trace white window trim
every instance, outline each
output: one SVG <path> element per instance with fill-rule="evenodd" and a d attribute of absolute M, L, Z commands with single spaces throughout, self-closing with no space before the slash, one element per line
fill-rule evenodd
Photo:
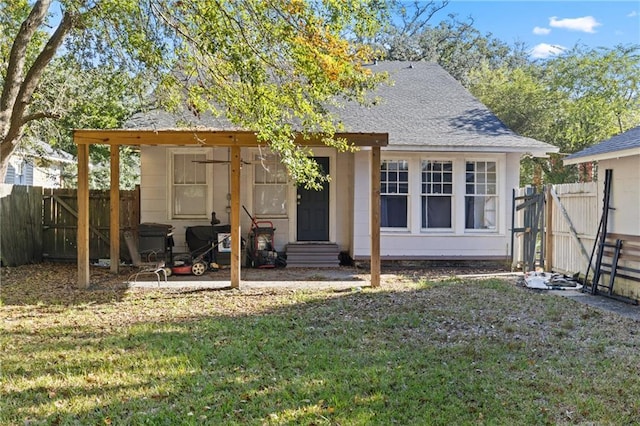
<path fill-rule="evenodd" d="M 458 170 L 457 164 L 455 158 L 436 156 L 424 156 L 419 159 L 419 171 L 420 175 L 418 178 L 419 182 L 418 195 L 420 198 L 420 217 L 418 218 L 419 224 L 420 232 L 424 234 L 450 234 L 454 232 L 456 228 L 457 195 L 456 186 L 458 180 L 456 174 Z M 429 194 L 422 194 L 422 165 L 423 161 L 442 162 L 451 162 L 452 168 L 452 194 L 444 194 L 441 196 L 449 196 L 451 200 L 451 227 L 447 228 L 436 228 L 422 227 L 422 197 Z M 431 194 L 437 196 L 439 194 Z"/>
<path fill-rule="evenodd" d="M 292 186 L 291 179 L 287 175 L 287 181 L 281 185 L 285 185 L 285 198 L 286 204 L 285 212 L 281 214 L 262 214 L 256 213 L 255 198 L 256 194 L 255 173 L 255 156 L 260 154 L 269 155 L 277 155 L 268 149 L 257 150 L 259 149 L 254 149 L 249 151 L 251 165 L 248 167 L 249 171 L 248 176 L 251 187 L 250 202 L 252 215 L 260 219 L 287 219 L 289 216 L 290 207 L 291 203 L 290 188 Z"/>
<path fill-rule="evenodd" d="M 167 202 L 167 211 L 169 220 L 211 220 L 211 213 L 213 210 L 213 205 L 212 170 L 206 169 L 206 199 L 205 203 L 206 207 L 206 211 L 201 215 L 176 215 L 173 213 L 174 191 L 174 159 L 175 155 L 186 154 L 204 154 L 206 159 L 212 159 L 212 150 L 205 148 L 172 148 L 167 151 L 167 163 L 168 167 L 167 180 L 168 193 Z"/>
<path fill-rule="evenodd" d="M 462 159 L 462 165 L 464 177 L 461 182 L 462 190 L 462 196 L 460 201 L 461 211 L 461 218 L 460 229 L 465 234 L 500 234 L 501 224 L 502 218 L 505 213 L 502 207 L 503 205 L 501 198 L 506 196 L 503 186 L 503 180 L 501 177 L 503 173 L 504 161 L 500 158 L 496 156 L 471 156 Z M 466 211 L 465 204 L 465 200 L 467 196 L 466 191 L 466 166 L 467 162 L 496 162 L 496 210 L 495 227 L 492 229 L 485 229 L 481 228 L 475 229 L 468 229 L 465 225 L 465 217 Z"/>
<path fill-rule="evenodd" d="M 406 160 L 409 166 L 408 220 L 406 228 L 396 228 L 384 227 L 380 228 L 381 235 L 413 235 L 446 236 L 457 235 L 461 236 L 475 234 L 503 235 L 502 225 L 506 214 L 506 208 L 503 197 L 507 196 L 505 192 L 504 176 L 506 164 L 506 154 L 498 154 L 452 155 L 448 153 L 435 153 L 431 155 L 423 152 L 418 155 L 383 154 L 381 161 L 390 160 Z M 421 187 L 421 165 L 423 160 L 440 161 L 451 161 L 453 166 L 452 184 L 453 184 L 451 220 L 452 224 L 451 228 L 422 228 Z M 494 229 L 465 229 L 466 165 L 468 161 L 496 162 L 496 225 Z"/>
<path fill-rule="evenodd" d="M 381 164 L 386 161 L 406 161 L 408 165 L 408 193 L 406 194 L 407 200 L 407 227 L 380 227 L 380 233 L 397 234 L 412 234 L 412 227 L 413 219 L 412 209 L 414 194 L 414 187 L 416 184 L 416 179 L 412 172 L 415 169 L 414 160 L 411 155 L 397 156 L 385 156 L 381 158 Z M 388 195 L 381 192 L 379 196 Z"/>

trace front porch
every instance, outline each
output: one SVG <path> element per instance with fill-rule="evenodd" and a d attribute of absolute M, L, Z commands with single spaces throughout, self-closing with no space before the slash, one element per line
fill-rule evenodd
<path fill-rule="evenodd" d="M 154 146 L 203 148 L 224 147 L 229 149 L 229 215 L 231 242 L 229 273 L 230 287 L 236 288 L 240 287 L 242 255 L 240 218 L 242 214 L 240 201 L 241 189 L 240 169 L 243 161 L 241 156 L 243 148 L 266 147 L 266 144 L 258 141 L 255 133 L 243 131 L 195 130 L 74 130 L 74 140 L 78 147 L 78 245 L 78 285 L 85 288 L 90 286 L 89 264 L 90 260 L 89 251 L 88 156 L 89 146 L 93 144 L 109 145 L 111 149 L 111 173 L 110 238 L 110 259 L 118 259 L 120 251 L 120 236 L 116 230 L 120 228 L 119 205 L 119 145 Z M 380 201 L 379 181 L 380 169 L 380 148 L 388 143 L 388 134 L 343 133 L 335 136 L 345 139 L 355 147 L 369 147 L 369 152 L 372 189 L 370 194 L 371 252 L 371 285 L 376 288 L 380 283 Z M 296 144 L 315 147 L 325 147 L 320 139 L 303 139 L 301 135 L 296 135 Z M 113 273 L 118 273 L 119 262 L 112 262 L 110 268 Z M 336 266 L 332 261 L 328 266 Z"/>

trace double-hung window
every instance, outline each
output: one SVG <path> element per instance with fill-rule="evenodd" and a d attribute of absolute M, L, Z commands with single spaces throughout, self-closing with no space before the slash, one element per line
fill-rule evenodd
<path fill-rule="evenodd" d="M 466 168 L 465 224 L 465 229 L 479 229 L 496 230 L 497 189 L 497 167 L 496 162 L 490 161 L 466 161 Z"/>
<path fill-rule="evenodd" d="M 256 215 L 261 216 L 283 216 L 287 214 L 287 174 L 286 167 L 280 162 L 280 157 L 272 154 L 261 153 L 254 156 L 254 199 L 253 210 Z"/>
<path fill-rule="evenodd" d="M 206 153 L 173 153 L 172 160 L 172 205 L 171 214 L 172 218 L 208 218 L 208 196 L 207 173 L 205 161 L 206 157 Z"/>
<path fill-rule="evenodd" d="M 381 227 L 392 228 L 408 228 L 409 184 L 409 165 L 407 160 L 382 160 L 381 165 Z"/>
<path fill-rule="evenodd" d="M 453 161 L 422 160 L 421 169 L 422 227 L 422 229 L 429 228 L 452 229 L 452 208 L 453 186 Z"/>

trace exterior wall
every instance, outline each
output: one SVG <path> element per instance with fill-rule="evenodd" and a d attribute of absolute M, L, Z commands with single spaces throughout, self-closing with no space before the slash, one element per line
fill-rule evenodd
<path fill-rule="evenodd" d="M 600 161 L 598 165 L 599 194 L 604 192 L 605 169 L 613 169 L 612 175 L 611 196 L 610 204 L 615 210 L 609 211 L 609 232 L 631 235 L 640 235 L 640 156 L 631 156 L 612 160 Z M 600 199 L 599 210 L 602 211 L 602 199 Z"/>
<path fill-rule="evenodd" d="M 171 156 L 173 152 L 195 152 L 195 148 L 175 148 L 142 146 L 141 151 L 141 181 L 140 186 L 141 208 L 141 223 L 148 222 L 170 224 L 174 227 L 174 232 L 175 252 L 189 252 L 186 242 L 186 228 L 193 226 L 209 226 L 211 218 L 193 219 L 171 219 L 171 193 L 170 189 L 171 169 Z M 225 164 L 207 164 L 209 198 L 207 204 L 209 213 L 214 211 L 221 224 L 229 224 L 228 204 L 229 184 L 228 174 L 229 166 Z M 224 161 L 228 160 L 228 150 L 224 148 L 206 148 L 199 151 L 206 153 L 208 159 L 220 160 Z M 241 217 L 242 235 L 246 236 L 251 224 L 249 217 L 242 212 Z M 245 165 L 241 173 L 241 187 L 245 189 L 248 178 Z M 248 194 L 242 193 L 240 203 L 247 206 Z"/>
<path fill-rule="evenodd" d="M 598 183 L 599 193 L 602 194 L 604 190 L 605 169 L 613 169 L 612 176 L 610 205 L 613 209 L 609 211 L 608 232 L 636 236 L 640 236 L 640 156 L 630 156 L 598 162 Z M 616 276 L 613 293 L 636 300 L 640 300 L 640 283 Z M 620 265 L 635 268 L 640 266 L 637 262 L 621 261 Z M 602 212 L 603 197 L 599 197 L 599 212 Z"/>
<path fill-rule="evenodd" d="M 409 161 L 410 178 L 409 213 L 409 229 L 399 231 L 381 230 L 381 255 L 383 259 L 421 260 L 470 259 L 486 259 L 507 258 L 510 253 L 511 190 L 518 187 L 519 177 L 519 154 L 489 153 L 443 153 L 393 152 L 386 150 L 382 152 L 382 159 L 405 159 Z M 434 231 L 421 229 L 420 174 L 420 163 L 422 159 L 440 159 L 453 161 L 454 169 L 454 192 L 452 204 L 452 229 L 447 231 Z M 466 230 L 464 225 L 465 213 L 464 202 L 465 188 L 464 169 L 466 160 L 496 161 L 498 193 L 497 222 L 495 230 Z M 354 230 L 352 256 L 356 259 L 368 259 L 370 251 L 370 199 L 370 170 L 369 161 L 370 151 L 362 151 L 355 154 L 354 165 L 355 174 L 354 185 L 354 208 L 353 212 Z"/>
<path fill-rule="evenodd" d="M 336 213 L 335 217 L 336 229 L 336 234 L 335 241 L 339 246 L 341 251 L 349 251 L 352 245 L 353 207 L 354 200 L 353 196 L 354 192 L 354 170 L 353 163 L 354 155 L 350 153 L 337 154 L 335 178 L 331 184 L 336 186 L 336 194 L 335 199 Z"/>
<path fill-rule="evenodd" d="M 174 226 L 175 252 L 188 252 L 185 235 L 187 226 L 210 226 L 210 219 L 171 219 L 171 157 L 174 152 L 193 152 L 197 149 L 206 154 L 208 159 L 229 161 L 229 150 L 225 148 L 177 148 L 143 146 L 141 150 L 141 222 L 167 223 Z M 315 148 L 314 156 L 326 156 L 330 158 L 330 174 L 332 178 L 330 185 L 330 241 L 338 244 L 341 250 L 348 250 L 351 243 L 351 231 L 353 180 L 353 153 L 337 154 L 333 148 Z M 210 193 L 208 204 L 209 211 L 215 211 L 218 219 L 224 224 L 230 223 L 229 165 L 225 163 L 208 164 L 208 186 Z M 276 250 L 283 252 L 287 243 L 296 241 L 296 218 L 297 187 L 293 183 L 287 186 L 287 215 L 278 217 L 257 217 L 258 221 L 271 221 L 276 230 L 274 243 Z M 253 166 L 245 163 L 252 159 L 259 150 L 246 148 L 242 150 L 241 187 L 241 205 L 245 206 L 250 213 L 254 215 L 252 186 L 254 181 Z M 245 239 L 251 227 L 251 218 L 241 210 L 241 234 Z"/>
<path fill-rule="evenodd" d="M 61 166 L 58 162 L 53 161 L 45 167 L 34 165 L 34 158 L 27 159 L 18 155 L 13 155 L 9 160 L 9 164 L 4 183 L 10 184 L 32 186 L 37 186 L 45 188 L 60 188 L 62 184 L 61 171 Z"/>

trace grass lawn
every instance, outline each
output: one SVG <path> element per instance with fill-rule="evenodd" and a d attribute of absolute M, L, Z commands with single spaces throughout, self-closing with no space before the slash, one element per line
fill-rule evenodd
<path fill-rule="evenodd" d="M 278 290 L 226 290 L 222 291 L 130 290 L 111 288 L 89 291 L 71 290 L 65 284 L 73 281 L 74 268 L 33 266 L 3 270 L 0 311 L 1 376 L 0 381 L 0 425 L 72 424 L 95 425 L 253 424 L 258 425 L 302 424 L 306 425 L 545 424 L 632 424 L 640 420 L 640 338 L 636 322 L 561 297 L 535 292 L 516 286 L 513 280 L 492 279 L 479 281 L 439 278 L 427 271 L 413 271 L 384 283 L 381 289 L 343 292 Z"/>

